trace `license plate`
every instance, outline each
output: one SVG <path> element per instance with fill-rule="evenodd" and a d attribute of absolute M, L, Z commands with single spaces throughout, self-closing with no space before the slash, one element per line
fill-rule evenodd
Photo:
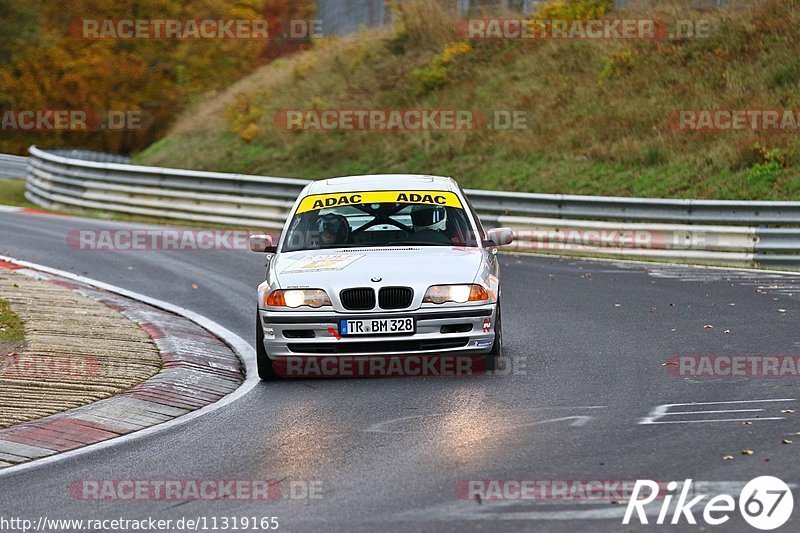
<path fill-rule="evenodd" d="M 344 336 L 351 335 L 374 335 L 387 334 L 414 333 L 415 329 L 414 318 L 406 317 L 408 318 L 387 318 L 343 320 L 340 321 L 340 334 Z"/>

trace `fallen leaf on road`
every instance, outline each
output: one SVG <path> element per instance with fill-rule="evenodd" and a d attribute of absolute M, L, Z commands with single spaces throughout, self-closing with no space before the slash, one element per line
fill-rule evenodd
<path fill-rule="evenodd" d="M 194 291 L 195 290 L 199 288 L 199 286 L 197 284 L 193 283 L 192 282 L 191 287 Z"/>
<path fill-rule="evenodd" d="M 784 444 L 792 444 L 793 442 L 792 440 L 786 439 L 782 439 L 781 443 Z"/>
<path fill-rule="evenodd" d="M 754 454 L 753 450 L 749 450 L 745 449 L 747 450 L 742 450 L 741 453 L 743 455 L 752 455 Z"/>

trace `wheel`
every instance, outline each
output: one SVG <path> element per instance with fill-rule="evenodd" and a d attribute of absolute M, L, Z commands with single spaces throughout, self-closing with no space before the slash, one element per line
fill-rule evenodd
<path fill-rule="evenodd" d="M 488 371 L 492 371 L 498 368 L 501 360 L 503 348 L 502 343 L 502 329 L 500 304 L 498 300 L 497 311 L 495 319 L 495 340 L 490 353 L 486 355 L 484 359 L 485 363 L 485 369 Z"/>
<path fill-rule="evenodd" d="M 264 333 L 260 317 L 257 312 L 256 327 L 256 347 L 258 374 L 261 380 L 272 380 L 278 377 L 274 369 L 272 360 L 268 357 L 266 349 L 264 345 Z"/>

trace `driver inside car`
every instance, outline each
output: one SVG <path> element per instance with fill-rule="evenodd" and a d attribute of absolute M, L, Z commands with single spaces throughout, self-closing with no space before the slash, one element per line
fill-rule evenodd
<path fill-rule="evenodd" d="M 450 239 L 446 233 L 447 223 L 447 211 L 445 207 L 434 205 L 415 205 L 410 212 L 414 233 L 413 238 L 418 241 L 434 243 L 450 244 Z"/>
<path fill-rule="evenodd" d="M 328 213 L 319 217 L 316 223 L 316 229 L 320 236 L 320 246 L 327 247 L 347 244 L 350 234 L 350 227 L 345 217 L 341 215 Z"/>

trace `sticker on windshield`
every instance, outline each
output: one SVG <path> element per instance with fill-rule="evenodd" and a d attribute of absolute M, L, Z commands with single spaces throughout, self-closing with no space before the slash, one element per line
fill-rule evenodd
<path fill-rule="evenodd" d="M 455 193 L 443 191 L 366 191 L 364 192 L 355 192 L 313 195 L 307 196 L 301 201 L 296 212 L 297 214 L 336 206 L 381 203 L 400 203 L 438 205 L 462 208 L 462 204 Z"/>
<path fill-rule="evenodd" d="M 316 255 L 303 258 L 290 265 L 287 269 L 283 270 L 282 273 L 304 273 L 334 271 L 340 271 L 365 255 L 343 254 L 325 254 L 323 255 Z"/>

